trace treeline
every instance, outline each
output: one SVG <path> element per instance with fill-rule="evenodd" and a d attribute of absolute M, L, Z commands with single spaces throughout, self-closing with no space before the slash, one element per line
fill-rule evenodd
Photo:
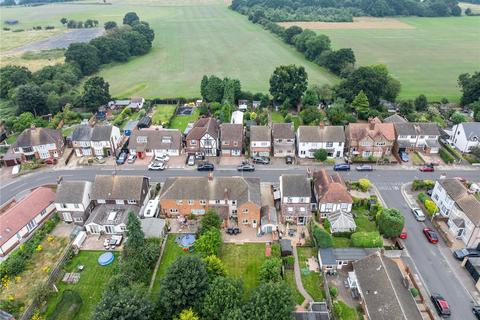
<path fill-rule="evenodd" d="M 28 5 L 30 4 L 35 5 L 39 5 L 49 3 L 77 1 L 79 0 L 21 0 L 17 1 L 13 0 L 4 0 L 1 4 L 0 2 L 0 6 L 5 6 L 24 5 Z"/>
<path fill-rule="evenodd" d="M 298 0 L 281 0 L 277 1 L 261 0 L 233 0 L 231 8 L 245 15 L 252 15 L 257 12 L 261 12 L 271 21 L 277 22 L 282 21 L 352 21 L 352 16 L 360 16 L 364 15 L 378 17 L 402 15 L 403 16 L 437 17 L 442 16 L 460 16 L 462 11 L 456 0 L 427 0 L 423 1 L 411 0 Z"/>
<path fill-rule="evenodd" d="M 72 29 L 79 28 L 90 28 L 97 27 L 99 22 L 97 21 L 99 20 L 88 19 L 84 21 L 78 21 L 70 19 L 70 20 L 66 18 L 62 18 L 60 21 L 62 24 L 68 28 Z"/>

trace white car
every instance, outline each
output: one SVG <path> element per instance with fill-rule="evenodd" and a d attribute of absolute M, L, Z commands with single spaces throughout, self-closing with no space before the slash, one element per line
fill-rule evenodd
<path fill-rule="evenodd" d="M 154 158 L 155 161 L 161 161 L 165 162 L 169 161 L 170 157 L 168 155 L 164 154 L 156 154 Z"/>
<path fill-rule="evenodd" d="M 165 162 L 157 161 L 155 161 L 150 164 L 149 163 L 148 170 L 162 171 L 166 169 L 166 167 Z"/>
<path fill-rule="evenodd" d="M 425 221 L 426 218 L 424 213 L 423 212 L 420 208 L 412 208 L 412 212 L 416 220 L 422 222 L 420 221 Z"/>
<path fill-rule="evenodd" d="M 130 154 L 129 155 L 127 159 L 127 162 L 131 164 L 134 163 L 137 157 L 136 154 L 132 154 L 134 153 Z"/>
<path fill-rule="evenodd" d="M 195 164 L 195 157 L 193 155 L 189 155 L 191 156 L 188 156 L 187 163 L 188 166 L 194 166 Z"/>

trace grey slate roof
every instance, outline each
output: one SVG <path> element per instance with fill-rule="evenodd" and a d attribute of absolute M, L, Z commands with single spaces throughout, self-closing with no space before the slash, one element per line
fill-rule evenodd
<path fill-rule="evenodd" d="M 442 179 L 438 181 L 440 185 L 444 188 L 450 197 L 454 200 L 457 205 L 465 214 L 476 226 L 480 225 L 480 202 L 473 195 L 469 194 L 467 189 L 459 180 L 455 179 Z"/>
<path fill-rule="evenodd" d="M 56 144 L 58 147 L 62 145 L 63 138 L 61 132 L 57 130 L 46 128 L 27 128 L 17 137 L 16 141 L 12 144 L 12 148 L 21 147 L 26 147 L 42 145 L 49 144 Z"/>
<path fill-rule="evenodd" d="M 103 204 L 95 207 L 94 209 L 85 223 L 87 225 L 92 223 L 104 226 L 105 225 L 113 225 L 126 224 L 128 219 L 128 213 L 132 212 L 136 215 L 138 215 L 140 209 L 138 206 L 130 205 L 111 205 Z M 116 212 L 116 217 L 112 220 L 108 219 L 111 212 Z"/>
<path fill-rule="evenodd" d="M 185 199 L 204 200 L 224 200 L 226 195 L 228 199 L 237 201 L 237 207 L 249 201 L 261 207 L 260 178 L 228 177 L 215 177 L 210 182 L 207 177 L 177 177 L 167 179 L 162 189 L 159 199 L 172 199 L 181 200 Z"/>
<path fill-rule="evenodd" d="M 295 137 L 294 129 L 292 123 L 274 123 L 272 126 L 272 135 L 273 139 L 294 139 Z"/>
<path fill-rule="evenodd" d="M 322 127 L 318 126 L 298 126 L 297 136 L 298 142 L 345 142 L 345 132 L 343 126 L 326 126 Z"/>
<path fill-rule="evenodd" d="M 357 261 L 369 255 L 370 254 L 378 251 L 378 249 L 351 248 L 326 248 L 324 249 L 319 249 L 319 253 L 323 264 L 326 265 L 336 265 L 337 261 L 343 260 L 344 261 Z"/>
<path fill-rule="evenodd" d="M 86 125 L 79 125 L 75 127 L 75 128 L 72 134 L 72 141 L 109 141 L 111 135 L 112 129 L 112 125 L 97 125 L 93 127 Z"/>
<path fill-rule="evenodd" d="M 91 141 L 109 141 L 111 136 L 112 128 L 112 126 L 108 125 L 96 125 L 93 129 Z"/>
<path fill-rule="evenodd" d="M 413 298 L 410 292 L 403 284 L 403 276 L 400 270 L 394 261 L 384 256 L 377 252 L 354 263 L 354 269 L 365 304 L 369 318 L 372 320 L 382 320 L 386 319 L 393 320 L 421 320 L 423 319 Z"/>
<path fill-rule="evenodd" d="M 82 202 L 86 188 L 91 185 L 91 182 L 85 181 L 62 181 L 58 186 L 56 192 L 56 196 L 55 203 L 63 203 L 78 204 L 82 203 Z"/>
<path fill-rule="evenodd" d="M 77 125 L 74 130 L 71 137 L 73 142 L 74 141 L 91 141 L 92 133 L 92 129 L 93 128 L 88 125 Z"/>
<path fill-rule="evenodd" d="M 398 135 L 413 135 L 436 136 L 440 136 L 440 131 L 436 123 L 423 123 L 417 122 L 415 123 L 409 122 L 405 123 L 394 123 L 395 129 Z"/>
<path fill-rule="evenodd" d="M 281 183 L 282 197 L 311 197 L 311 188 L 310 183 L 306 175 L 300 174 L 285 174 L 281 176 Z"/>
<path fill-rule="evenodd" d="M 175 150 L 180 150 L 182 145 L 182 136 L 181 132 L 177 129 L 161 129 L 157 130 L 151 129 L 144 129 L 140 130 L 133 130 L 129 140 L 129 149 L 134 149 L 138 151 L 147 149 L 152 150 L 168 149 Z M 137 141 L 138 137 L 147 137 L 147 142 L 143 142 Z"/>
<path fill-rule="evenodd" d="M 388 117 L 383 120 L 383 123 L 406 123 L 409 121 L 397 114 L 394 114 Z"/>
<path fill-rule="evenodd" d="M 469 140 L 474 137 L 480 138 L 480 122 L 468 122 L 466 123 L 461 123 L 462 127 L 463 126 L 466 136 Z"/>
<path fill-rule="evenodd" d="M 142 187 L 145 180 L 149 181 L 147 177 L 139 176 L 128 176 L 106 175 L 97 175 L 93 184 L 92 195 L 92 200 L 104 199 L 107 200 L 133 200 L 140 201 L 142 198 Z"/>
<path fill-rule="evenodd" d="M 271 129 L 269 126 L 265 126 L 255 125 L 250 127 L 250 141 L 271 141 Z"/>

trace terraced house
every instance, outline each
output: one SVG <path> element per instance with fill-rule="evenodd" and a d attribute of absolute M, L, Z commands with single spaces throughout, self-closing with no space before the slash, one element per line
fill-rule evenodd
<path fill-rule="evenodd" d="M 168 178 L 165 183 L 159 196 L 161 211 L 162 214 L 169 217 L 196 215 L 202 215 L 209 209 L 215 209 L 224 221 L 224 225 L 233 226 L 257 228 L 260 224 L 261 201 L 260 178 L 228 177 L 214 177 L 211 175 L 207 177 L 184 177 Z"/>
<path fill-rule="evenodd" d="M 378 158 L 391 155 L 395 140 L 395 129 L 393 123 L 383 123 L 376 117 L 368 120 L 368 123 L 349 123 L 346 129 L 347 149 L 351 156 L 359 156 L 365 158 L 373 157 Z"/>

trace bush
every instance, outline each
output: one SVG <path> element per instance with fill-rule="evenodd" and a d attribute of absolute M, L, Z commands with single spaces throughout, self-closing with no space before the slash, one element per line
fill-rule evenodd
<path fill-rule="evenodd" d="M 445 163 L 448 164 L 453 163 L 455 159 L 444 147 L 440 149 L 440 156 Z"/>
<path fill-rule="evenodd" d="M 413 288 L 410 289 L 410 291 L 413 297 L 416 298 L 419 294 L 418 288 L 417 290 L 414 286 Z"/>
<path fill-rule="evenodd" d="M 323 230 L 316 225 L 313 225 L 313 229 L 312 234 L 315 240 L 318 247 L 321 248 L 328 248 L 333 246 L 333 241 L 331 236 L 324 230 Z"/>
<path fill-rule="evenodd" d="M 287 266 L 293 266 L 295 262 L 295 258 L 292 256 L 288 256 L 281 258 L 283 259 L 283 263 Z"/>
<path fill-rule="evenodd" d="M 314 156 L 315 160 L 320 161 L 322 162 L 326 160 L 328 156 L 328 152 L 324 149 L 319 149 L 314 152 Z"/>
<path fill-rule="evenodd" d="M 375 231 L 376 232 L 356 232 L 352 234 L 351 238 L 352 244 L 355 247 L 366 248 L 374 248 L 381 247 L 383 246 L 383 242 L 379 232 Z"/>
<path fill-rule="evenodd" d="M 431 180 L 414 180 L 412 184 L 412 190 L 416 191 L 421 190 L 428 190 L 433 188 L 435 184 L 435 182 Z"/>
<path fill-rule="evenodd" d="M 334 286 L 329 286 L 329 291 L 330 295 L 334 298 L 336 298 L 338 294 L 338 289 Z"/>
<path fill-rule="evenodd" d="M 358 180 L 358 185 L 361 191 L 365 192 L 369 190 L 371 185 L 370 181 L 367 179 L 363 178 Z"/>
<path fill-rule="evenodd" d="M 422 192 L 420 192 L 417 197 L 419 201 L 420 201 L 423 205 L 427 199 L 428 201 L 428 196 L 426 195 Z"/>
<path fill-rule="evenodd" d="M 437 213 L 439 209 L 433 201 L 429 199 L 426 199 L 424 203 L 426 209 L 430 216 L 431 216 L 436 213 Z"/>
<path fill-rule="evenodd" d="M 396 209 L 391 208 L 387 208 L 382 210 L 378 218 L 378 227 L 380 232 L 386 237 L 391 238 L 398 237 L 401 233 L 404 226 L 404 221 L 405 219 L 402 213 L 401 213 Z"/>
<path fill-rule="evenodd" d="M 329 233 L 331 232 L 331 225 L 328 219 L 326 218 L 324 219 L 323 220 L 323 226 L 325 230 Z"/>
<path fill-rule="evenodd" d="M 279 243 L 273 243 L 271 247 L 271 257 L 280 257 L 281 255 L 281 248 Z"/>
<path fill-rule="evenodd" d="M 337 319 L 343 320 L 358 319 L 358 315 L 355 309 L 350 307 L 345 303 L 342 301 L 335 301 L 333 304 L 334 313 Z"/>
<path fill-rule="evenodd" d="M 281 281 L 282 277 L 281 278 L 282 263 L 281 259 L 277 258 L 272 258 L 265 260 L 262 264 L 258 273 L 260 282 L 264 283 L 271 282 L 277 282 Z"/>

